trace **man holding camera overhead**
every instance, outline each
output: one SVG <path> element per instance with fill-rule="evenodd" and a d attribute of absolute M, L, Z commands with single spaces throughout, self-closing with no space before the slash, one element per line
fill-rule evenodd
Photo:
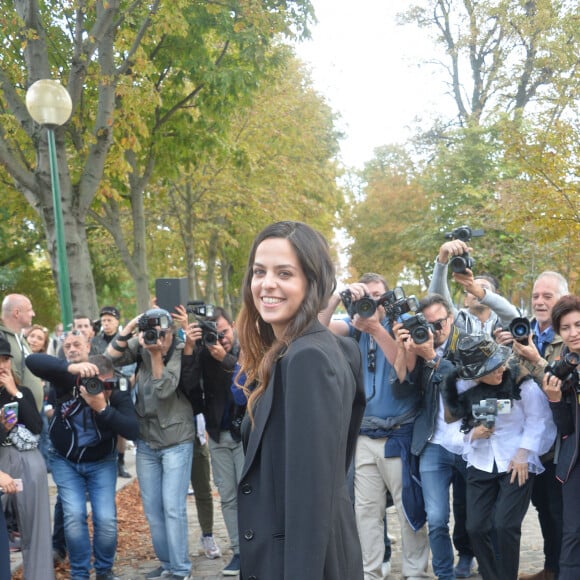
<path fill-rule="evenodd" d="M 390 333 L 390 328 L 394 321 L 388 318 L 382 298 L 388 296 L 392 306 L 399 306 L 395 310 L 408 311 L 404 297 L 396 298 L 393 291 L 387 295 L 388 287 L 385 279 L 378 274 L 365 273 L 357 283 L 350 284 L 346 291 L 332 295 L 328 306 L 319 316 L 320 321 L 338 335 L 356 337 L 362 354 L 366 396 L 366 409 L 357 443 L 354 475 L 356 520 L 362 549 L 365 580 L 383 580 L 382 566 L 384 550 L 383 522 L 386 506 L 386 491 L 390 491 L 400 520 L 402 541 L 402 575 L 408 579 L 427 578 L 429 551 L 422 498 L 411 477 L 410 460 L 410 445 L 414 421 L 420 406 L 420 394 L 414 393 L 399 399 L 393 394 L 392 381 L 395 377 L 392 366 L 397 355 L 397 343 Z M 331 320 L 334 311 L 345 297 L 352 315 L 339 320 Z M 371 298 L 375 307 L 368 308 Z"/>
<path fill-rule="evenodd" d="M 223 308 L 201 303 L 187 305 L 192 322 L 187 327 L 182 380 L 185 389 L 190 392 L 194 413 L 203 412 L 209 437 L 208 441 L 214 481 L 219 491 L 223 517 L 227 529 L 233 555 L 231 560 L 221 573 L 226 576 L 239 575 L 240 568 L 237 511 L 237 488 L 244 462 L 243 448 L 236 420 L 244 410 L 235 404 L 231 388 L 240 348 L 231 319 Z"/>
<path fill-rule="evenodd" d="M 116 441 L 118 435 L 131 439 L 138 437 L 138 423 L 129 393 L 115 376 L 111 361 L 101 354 L 89 357 L 90 345 L 83 333 L 71 332 L 64 338 L 63 349 L 72 360 L 65 360 L 43 354 L 31 354 L 26 359 L 26 365 L 32 373 L 55 386 L 57 399 L 50 427 L 50 462 L 53 477 L 63 506 L 66 544 L 69 554 L 72 579 L 88 580 L 90 576 L 92 551 L 97 580 L 111 580 L 115 578 L 112 569 L 116 552 L 117 532 L 115 489 L 117 476 Z M 86 498 L 88 493 L 91 504 L 94 534 L 92 550 L 87 522 Z"/>
<path fill-rule="evenodd" d="M 139 435 L 135 439 L 137 452 L 136 465 L 144 510 L 149 524 L 154 549 L 161 565 L 146 575 L 148 579 L 162 578 L 189 578 L 191 567 L 188 546 L 188 531 L 186 503 L 193 452 L 192 442 L 195 434 L 191 404 L 179 388 L 183 342 L 175 335 L 173 318 L 165 309 L 153 308 L 129 322 L 122 332 L 111 341 L 106 352 L 118 367 L 136 363 L 134 397 L 139 426 Z"/>
<path fill-rule="evenodd" d="M 492 335 L 495 329 L 503 326 L 507 327 L 514 318 L 519 316 L 518 309 L 497 293 L 497 282 L 492 276 L 482 275 L 474 276 L 472 269 L 474 262 L 468 253 L 473 249 L 467 245 L 473 235 L 483 236 L 482 230 L 472 230 L 465 225 L 445 235 L 451 239 L 441 245 L 435 264 L 428 294 L 440 294 L 453 305 L 447 282 L 448 270 L 451 266 L 453 279 L 464 288 L 465 296 L 464 303 L 465 307 L 459 310 L 453 308 L 456 327 L 470 334 L 475 333 L 486 333 Z"/>

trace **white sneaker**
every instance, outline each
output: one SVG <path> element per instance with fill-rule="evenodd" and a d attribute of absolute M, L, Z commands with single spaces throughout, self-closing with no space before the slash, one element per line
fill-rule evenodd
<path fill-rule="evenodd" d="M 205 555 L 209 559 L 216 559 L 221 557 L 221 550 L 217 545 L 215 541 L 213 536 L 202 536 L 200 540 L 202 549 Z"/>
<path fill-rule="evenodd" d="M 391 565 L 390 561 L 388 561 L 382 563 L 382 572 L 383 580 L 386 580 L 389 575 L 391 571 Z"/>

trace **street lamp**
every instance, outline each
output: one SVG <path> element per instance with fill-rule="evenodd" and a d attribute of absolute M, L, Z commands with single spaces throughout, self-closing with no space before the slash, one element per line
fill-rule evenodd
<path fill-rule="evenodd" d="M 56 151 L 54 128 L 67 122 L 72 112 L 72 101 L 68 92 L 57 80 L 41 79 L 31 85 L 26 94 L 26 107 L 33 120 L 47 128 L 49 158 L 51 177 L 56 238 L 59 289 L 63 327 L 66 331 L 72 327 L 72 300 L 64 232 L 58 167 Z"/>

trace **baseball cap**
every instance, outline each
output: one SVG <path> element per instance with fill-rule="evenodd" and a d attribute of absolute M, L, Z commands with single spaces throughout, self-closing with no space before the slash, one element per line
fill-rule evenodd
<path fill-rule="evenodd" d="M 99 315 L 100 317 L 104 315 L 109 315 L 115 317 L 116 319 L 120 319 L 120 313 L 118 309 L 116 307 L 112 306 L 105 306 L 101 308 Z"/>

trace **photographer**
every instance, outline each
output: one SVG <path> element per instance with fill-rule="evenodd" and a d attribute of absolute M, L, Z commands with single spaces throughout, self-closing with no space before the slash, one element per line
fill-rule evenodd
<path fill-rule="evenodd" d="M 222 511 L 233 553 L 233 557 L 221 574 L 229 576 L 239 574 L 240 569 L 237 506 L 237 487 L 240 479 L 244 461 L 243 450 L 239 433 L 232 422 L 241 410 L 235 403 L 231 390 L 234 369 L 238 358 L 240 348 L 231 319 L 223 308 L 215 307 L 210 316 L 201 316 L 199 320 L 188 325 L 186 333 L 186 346 L 184 351 L 182 384 L 184 389 L 190 394 L 195 412 L 203 412 L 209 437 L 209 447 L 214 481 L 219 491 Z M 202 314 L 210 314 L 203 309 L 210 307 L 201 306 Z"/>
<path fill-rule="evenodd" d="M 419 393 L 408 393 L 404 398 L 397 398 L 394 393 L 391 380 L 394 376 L 393 366 L 398 350 L 397 343 L 390 333 L 390 323 L 383 305 L 379 305 L 371 316 L 347 316 L 340 320 L 332 319 L 332 314 L 341 302 L 341 292 L 331 295 L 327 308 L 320 313 L 319 320 L 337 335 L 356 337 L 362 354 L 366 402 L 365 414 L 357 441 L 354 476 L 356 520 L 363 553 L 365 580 L 383 580 L 382 566 L 385 547 L 383 522 L 386 508 L 387 490 L 391 493 L 401 526 L 402 551 L 402 573 L 406 578 L 427 578 L 429 550 L 422 497 L 411 475 L 409 452 L 414 421 L 420 405 Z M 385 279 L 378 274 L 365 273 L 357 283 L 350 284 L 347 289 L 353 304 L 362 299 L 378 300 L 389 290 Z"/>
<path fill-rule="evenodd" d="M 462 429 L 465 433 L 463 456 L 467 462 L 467 528 L 479 566 L 479 572 L 485 580 L 516 580 L 518 572 L 521 525 L 529 504 L 532 481 L 536 473 L 544 471 L 538 455 L 550 449 L 554 440 L 555 430 L 546 398 L 529 376 L 520 377 L 517 366 L 508 365 L 511 349 L 498 345 L 489 335 L 463 336 L 458 342 L 456 353 L 457 368 L 445 379 L 442 390 L 447 411 L 452 418 L 463 420 Z M 492 528 L 497 536 L 497 555 L 492 542 Z"/>
<path fill-rule="evenodd" d="M 548 368 L 544 375 L 542 383 L 544 391 L 548 397 L 554 420 L 556 424 L 561 445 L 556 468 L 556 476 L 562 484 L 563 510 L 563 532 L 559 572 L 559 580 L 576 580 L 580 566 L 580 528 L 578 514 L 580 506 L 580 467 L 578 462 L 580 409 L 578 394 L 580 390 L 579 366 L 580 356 L 580 297 L 576 295 L 568 295 L 559 299 L 552 309 L 551 320 L 554 331 L 560 335 L 564 344 L 560 359 Z"/>
<path fill-rule="evenodd" d="M 465 293 L 464 308 L 459 309 L 453 308 L 454 320 L 457 327 L 468 334 L 479 333 L 493 334 L 494 330 L 499 327 L 508 325 L 512 319 L 519 315 L 518 310 L 504 298 L 497 293 L 497 284 L 494 278 L 485 275 L 475 276 L 469 267 L 461 272 L 453 272 L 452 278 L 463 287 Z M 453 304 L 447 282 L 448 269 L 450 260 L 464 255 L 473 249 L 464 241 L 458 238 L 441 244 L 435 264 L 428 294 L 440 294 L 451 304 Z"/>
<path fill-rule="evenodd" d="M 116 440 L 118 435 L 133 439 L 138 435 L 137 420 L 129 392 L 121 390 L 115 381 L 112 363 L 102 355 L 88 356 L 90 346 L 85 335 L 69 333 L 62 344 L 66 354 L 69 350 L 69 344 L 80 342 L 78 357 L 74 363 L 43 354 L 32 354 L 27 357 L 26 364 L 34 374 L 44 380 L 51 381 L 56 391 L 57 400 L 49 431 L 52 447 L 49 452 L 53 477 L 63 506 L 66 546 L 68 550 L 72 577 L 76 579 L 89 579 L 91 566 L 91 552 L 93 552 L 97 580 L 111 580 L 115 577 L 112 571 L 117 543 L 117 527 L 115 497 L 115 488 L 117 476 L 116 459 Z M 92 551 L 87 521 L 86 497 L 87 493 L 91 503 L 93 526 L 93 549 Z M 100 385 L 100 393 L 94 389 Z"/>
<path fill-rule="evenodd" d="M 188 531 L 186 503 L 193 452 L 192 442 L 195 436 L 192 409 L 189 401 L 179 388 L 183 342 L 175 336 L 173 318 L 165 309 L 153 308 L 130 321 L 124 329 L 122 335 L 118 334 L 110 343 L 106 352 L 118 367 L 137 362 L 135 374 L 135 404 L 139 425 L 139 434 L 136 440 L 136 466 L 144 509 L 149 525 L 154 549 L 161 565 L 146 576 L 151 579 L 173 574 L 173 578 L 188 578 L 191 568 L 188 546 Z"/>
<path fill-rule="evenodd" d="M 461 335 L 454 326 L 451 306 L 441 295 L 433 294 L 422 299 L 419 303 L 419 316 L 394 325 L 399 351 L 395 366 L 399 373 L 392 387 L 396 396 L 407 396 L 411 392 L 417 392 L 421 398 L 421 407 L 414 424 L 411 451 L 414 455 L 419 457 L 419 468 L 427 517 L 433 569 L 436 576 L 441 579 L 470 577 L 472 573 L 474 556 L 465 526 L 465 482 L 467 475 L 465 461 L 462 457 L 463 445 L 463 435 L 459 432 L 460 421 L 446 423 L 443 401 L 440 388 L 447 375 L 454 370 L 453 353 L 457 341 Z M 450 498 L 449 488 L 452 482 L 453 488 L 455 525 L 453 535 L 453 541 L 459 553 L 459 562 L 455 569 L 452 543 L 449 532 Z M 399 366 L 399 360 L 406 361 L 406 352 L 412 352 L 417 358 L 417 364 L 408 377 L 404 364 Z"/>

